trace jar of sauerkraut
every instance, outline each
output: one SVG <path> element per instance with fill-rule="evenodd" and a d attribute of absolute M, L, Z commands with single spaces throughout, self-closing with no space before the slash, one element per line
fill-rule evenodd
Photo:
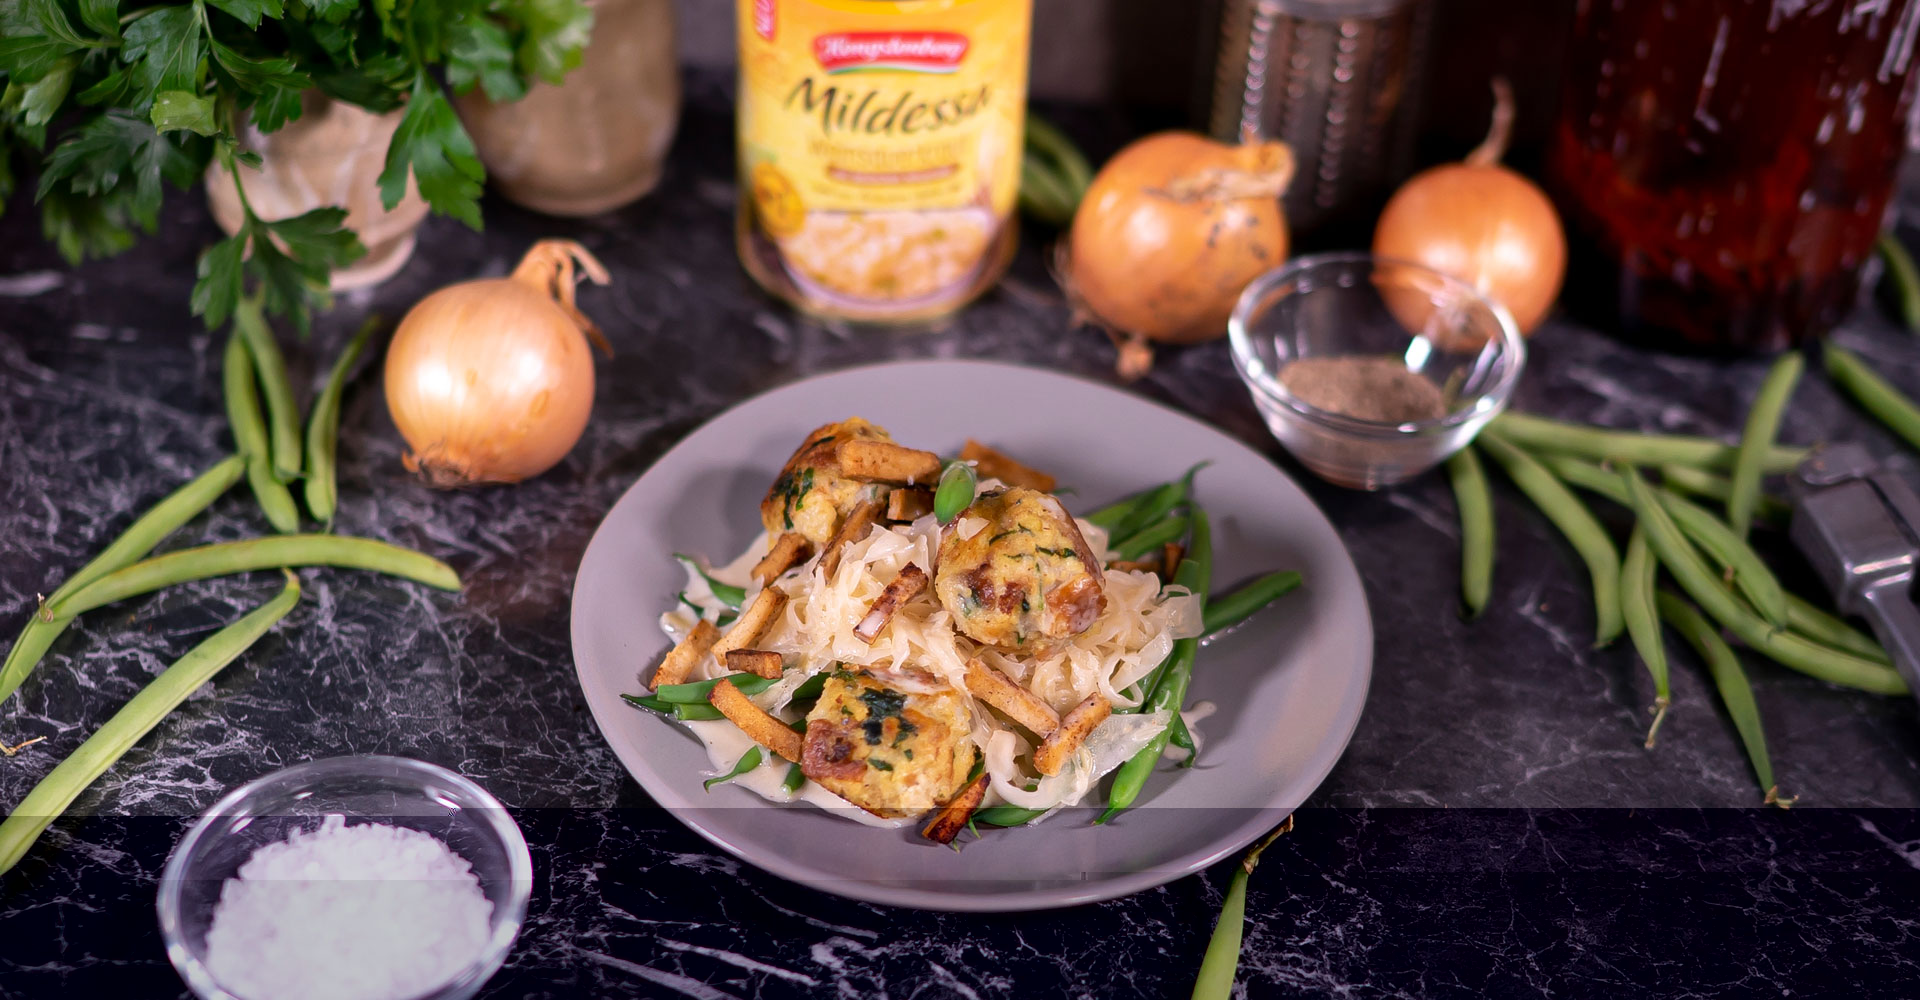
<path fill-rule="evenodd" d="M 1015 215 L 1024 122 L 1031 0 L 739 0 L 738 247 L 746 270 L 766 289 L 810 314 L 864 322 L 893 323 L 933 320 L 958 309 L 997 281 L 1012 255 L 1017 233 Z"/>

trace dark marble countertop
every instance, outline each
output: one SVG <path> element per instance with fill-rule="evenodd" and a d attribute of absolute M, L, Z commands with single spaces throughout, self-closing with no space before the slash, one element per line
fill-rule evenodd
<path fill-rule="evenodd" d="M 308 571 L 306 599 L 274 633 L 185 704 L 93 786 L 0 884 L 0 997 L 186 995 L 163 955 L 151 907 L 158 872 L 175 838 L 223 790 L 282 765 L 346 753 L 392 753 L 435 761 L 477 779 L 513 808 L 534 847 L 537 887 L 527 929 L 486 996 L 1163 997 L 1189 989 L 1232 864 L 1123 900 L 1053 913 L 953 916 L 857 904 L 784 883 L 718 852 L 647 800 L 601 739 L 573 677 L 567 625 L 572 575 L 599 518 L 648 464 L 692 428 L 744 397 L 814 372 L 885 358 L 988 357 L 1111 379 L 1112 350 L 1098 334 L 1074 330 L 1031 245 L 1001 289 L 933 333 L 847 333 L 802 320 L 756 292 L 734 260 L 730 128 L 721 95 L 697 89 L 661 189 L 637 205 L 593 221 L 554 221 L 490 202 L 484 236 L 432 219 L 408 268 L 375 291 L 346 295 L 291 359 L 303 387 L 368 312 L 397 316 L 427 291 L 463 276 L 502 273 L 532 238 L 565 235 L 587 244 L 614 271 L 614 285 L 581 294 L 620 352 L 599 366 L 595 415 L 583 441 L 557 470 L 517 487 L 434 493 L 409 478 L 374 375 L 347 390 L 342 430 L 340 530 L 418 546 L 455 564 L 469 583 L 457 597 L 358 573 Z M 1305 484 L 1347 542 L 1373 602 L 1377 656 L 1368 706 L 1345 756 L 1253 879 L 1243 980 L 1249 995 L 1451 996 L 1616 993 L 1681 996 L 1891 994 L 1920 978 L 1912 948 L 1914 900 L 1920 899 L 1920 728 L 1914 701 L 1841 690 L 1748 658 L 1782 788 L 1803 797 L 1791 813 L 1764 809 L 1735 732 L 1698 663 L 1676 651 L 1675 707 L 1654 752 L 1640 747 L 1651 686 L 1627 645 L 1592 650 L 1589 587 L 1574 553 L 1520 497 L 1498 486 L 1499 561 L 1492 607 L 1474 624 L 1457 616 L 1457 529 L 1446 485 L 1433 477 L 1375 494 L 1313 482 L 1267 435 L 1219 344 L 1168 353 L 1136 391 L 1197 413 L 1267 453 Z M 0 224 L 0 629 L 14 630 L 36 601 L 147 505 L 230 449 L 217 385 L 218 341 L 185 312 L 195 253 L 215 235 L 197 195 L 175 196 L 158 234 L 124 257 L 68 270 L 41 242 L 25 205 Z M 0 742 L 47 740 L 0 762 L 0 802 L 12 803 L 160 667 L 278 586 L 264 575 L 177 588 L 84 618 L 0 711 Z M 1647 353 L 1559 321 L 1537 335 L 1521 407 L 1610 424 L 1720 434 L 1736 427 L 1766 364 Z M 1782 435 L 1796 442 L 1859 438 L 1886 456 L 1900 449 L 1815 375 L 1804 382 Z M 1903 387 L 1920 393 L 1920 346 L 1868 307 L 1838 335 Z M 264 531 L 245 491 L 234 491 L 181 538 L 220 540 Z"/>

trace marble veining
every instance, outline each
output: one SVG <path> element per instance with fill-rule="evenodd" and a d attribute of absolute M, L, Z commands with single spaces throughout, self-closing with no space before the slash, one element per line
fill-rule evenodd
<path fill-rule="evenodd" d="M 414 545 L 452 562 L 468 583 L 458 596 L 345 570 L 304 571 L 306 597 L 281 626 L 178 710 L 84 795 L 0 887 L 0 997 L 180 994 L 151 917 L 155 879 L 184 825 L 227 788 L 285 764 L 344 753 L 385 752 L 436 761 L 478 779 L 515 810 L 534 847 L 539 884 L 526 931 L 488 997 L 1159 997 L 1186 991 L 1230 874 L 1230 864 L 1124 900 L 1058 913 L 966 917 L 871 907 L 783 883 L 716 851 L 647 801 L 601 740 L 573 678 L 567 624 L 572 574 L 597 522 L 640 471 L 693 427 L 746 396 L 812 373 L 883 358 L 989 357 L 1109 379 L 1113 350 L 1098 333 L 1073 329 L 1031 239 L 1004 287 L 940 330 L 900 334 L 847 331 L 802 320 L 756 293 L 733 260 L 730 125 L 722 86 L 696 77 L 686 126 L 658 194 L 605 219 L 553 221 L 490 202 L 485 235 L 432 219 L 415 260 L 386 286 L 346 296 L 291 355 L 297 385 L 311 393 L 344 339 L 370 312 L 395 318 L 427 291 L 460 277 L 502 273 L 535 237 L 575 237 L 611 267 L 614 285 L 580 293 L 619 351 L 598 368 L 596 415 L 581 446 L 554 472 L 517 487 L 436 493 L 407 477 L 374 372 L 355 380 L 344 398 L 338 530 Z M 1749 658 L 1782 788 L 1804 798 L 1791 814 L 1763 811 L 1744 754 L 1699 665 L 1676 649 L 1674 709 L 1655 751 L 1640 748 L 1652 687 L 1626 645 L 1593 650 L 1591 596 L 1577 558 L 1537 513 L 1500 485 L 1494 604 L 1473 624 L 1457 617 L 1457 529 L 1446 485 L 1433 477 L 1379 495 L 1314 483 L 1271 442 L 1218 344 L 1166 353 L 1137 391 L 1202 416 L 1276 457 L 1328 511 L 1368 582 L 1378 653 L 1369 705 L 1346 756 L 1254 878 L 1244 994 L 1385 997 L 1612 993 L 1661 996 L 1900 995 L 1890 984 L 1920 980 L 1912 953 L 1920 879 L 1920 722 L 1913 702 L 1840 690 Z M 68 270 L 39 242 L 30 211 L 0 221 L 0 629 L 14 630 L 37 600 L 144 508 L 230 449 L 218 393 L 219 341 L 185 315 L 195 252 L 215 231 L 195 196 L 175 197 L 158 234 L 125 258 Z M 172 658 L 277 589 L 261 574 L 179 587 L 84 616 L 0 711 L 0 743 L 47 739 L 0 764 L 0 802 L 11 803 Z M 1766 365 L 1652 354 L 1560 320 L 1536 336 L 1520 406 L 1625 426 L 1718 434 L 1735 427 Z M 1900 445 L 1810 374 L 1782 434 L 1797 443 L 1857 438 L 1887 456 Z M 1920 346 L 1868 307 L 1839 335 L 1892 380 L 1920 393 Z M 240 538 L 266 530 L 241 487 L 167 545 Z M 1818 588 L 1779 538 L 1765 538 L 1791 587 Z M 1116 123 L 1087 115 L 1087 133 L 1117 139 Z"/>

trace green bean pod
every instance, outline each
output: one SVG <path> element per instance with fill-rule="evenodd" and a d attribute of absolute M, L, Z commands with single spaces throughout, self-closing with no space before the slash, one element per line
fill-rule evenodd
<path fill-rule="evenodd" d="M 283 483 L 275 477 L 265 421 L 261 414 L 254 370 L 246 344 L 237 333 L 229 337 L 223 361 L 224 394 L 231 429 L 239 450 L 247 459 L 247 478 L 262 511 L 276 531 L 286 534 L 298 532 L 299 518 L 291 493 Z"/>
<path fill-rule="evenodd" d="M 1875 245 L 1886 264 L 1886 273 L 1894 286 L 1902 322 L 1909 331 L 1920 331 L 1920 268 L 1916 268 L 1914 260 L 1893 231 L 1890 229 L 1882 232 Z"/>
<path fill-rule="evenodd" d="M 1192 995 L 1193 1000 L 1228 1000 L 1233 994 L 1233 987 L 1243 942 L 1247 885 L 1263 851 L 1279 836 L 1293 828 L 1290 818 L 1252 848 L 1236 869 L 1223 902 L 1221 913 L 1203 958 Z"/>
<path fill-rule="evenodd" d="M 1785 593 L 1772 571 L 1751 547 L 1712 512 L 1670 491 L 1658 490 L 1655 495 L 1682 531 L 1721 565 L 1733 571 L 1735 582 L 1773 628 L 1784 628 L 1787 623 L 1787 607 Z M 1569 456 L 1547 456 L 1541 461 L 1567 481 L 1599 493 L 1623 505 L 1631 506 L 1630 498 L 1620 478 L 1596 465 Z"/>
<path fill-rule="evenodd" d="M 1203 611 L 1202 636 L 1212 636 L 1237 625 L 1258 611 L 1299 587 L 1303 578 L 1298 571 L 1275 571 L 1260 576 L 1216 600 L 1209 600 Z"/>
<path fill-rule="evenodd" d="M 179 704 L 250 647 L 297 603 L 301 592 L 297 579 L 288 571 L 286 586 L 278 596 L 197 645 L 141 690 L 71 754 L 52 769 L 0 823 L 0 874 L 14 866 L 53 820 L 66 810 L 80 793 L 108 769 Z"/>
<path fill-rule="evenodd" d="M 94 581 L 48 609 L 57 617 L 71 617 L 114 602 L 184 582 L 265 569 L 323 565 L 368 570 L 412 580 L 444 590 L 458 590 L 461 585 L 458 575 L 447 564 L 417 551 L 373 539 L 319 534 L 305 534 L 259 538 L 183 549 L 139 562 Z"/>
<path fill-rule="evenodd" d="M 1071 223 L 1078 202 L 1061 176 L 1029 151 L 1022 157 L 1018 195 L 1018 204 L 1021 211 L 1032 218 L 1057 228 L 1063 228 Z"/>
<path fill-rule="evenodd" d="M 804 772 L 800 764 L 790 764 L 787 772 L 782 782 L 782 788 L 790 794 L 797 792 L 806 780 Z"/>
<path fill-rule="evenodd" d="M 333 367 L 309 417 L 306 434 L 306 467 L 303 488 L 309 513 L 318 521 L 328 525 L 332 524 L 337 504 L 337 452 L 341 402 L 347 377 L 359 358 L 379 321 L 377 317 L 368 319 L 346 346 Z"/>
<path fill-rule="evenodd" d="M 1554 524 L 1587 564 L 1592 581 L 1596 616 L 1596 646 L 1604 646 L 1616 639 L 1624 627 L 1620 609 L 1620 561 L 1618 551 L 1609 535 L 1582 502 L 1555 475 L 1526 452 L 1508 441 L 1503 434 L 1483 432 L 1477 443 L 1505 468 L 1510 478 Z"/>
<path fill-rule="evenodd" d="M 683 554 L 676 553 L 672 557 L 697 573 L 704 579 L 713 595 L 728 607 L 739 610 L 745 601 L 746 588 L 723 583 L 714 578 L 691 557 Z"/>
<path fill-rule="evenodd" d="M 1198 747 L 1189 728 L 1180 712 L 1176 711 L 1171 715 L 1168 727 L 1169 744 L 1185 751 L 1186 755 L 1179 763 L 1180 768 L 1192 768 L 1197 762 Z"/>
<path fill-rule="evenodd" d="M 1189 518 L 1174 516 L 1159 521 L 1109 546 L 1112 555 L 1121 560 L 1137 560 L 1148 554 L 1159 550 L 1166 544 L 1177 540 L 1188 532 Z"/>
<path fill-rule="evenodd" d="M 1534 451 L 1571 454 L 1597 461 L 1615 460 L 1644 465 L 1678 464 L 1705 469 L 1732 469 L 1738 448 L 1710 438 L 1620 431 L 1566 422 L 1508 410 L 1489 425 L 1511 442 Z M 1789 472 L 1805 458 L 1809 449 L 1775 446 L 1766 451 L 1762 468 L 1768 473 Z"/>
<path fill-rule="evenodd" d="M 1455 453 L 1445 464 L 1461 524 L 1461 555 L 1462 603 L 1470 620 L 1482 614 L 1489 599 L 1495 550 L 1493 510 L 1488 480 L 1473 448 L 1467 446 Z"/>
<path fill-rule="evenodd" d="M 1653 708 L 1653 718 L 1646 736 L 1645 748 L 1652 749 L 1671 702 L 1669 667 L 1656 609 L 1655 592 L 1658 565 L 1652 557 L 1644 528 L 1636 526 L 1630 537 L 1623 561 L 1621 576 L 1623 617 L 1628 634 L 1654 683 L 1656 696 Z"/>
<path fill-rule="evenodd" d="M 53 604 L 100 577 L 143 558 L 164 538 L 202 512 L 242 478 L 247 463 L 241 455 L 227 457 L 161 500 L 137 519 L 113 542 L 90 562 L 60 585 L 42 604 Z"/>
<path fill-rule="evenodd" d="M 977 810 L 971 818 L 971 822 L 999 827 L 1021 826 L 1041 816 L 1047 810 L 1019 807 L 1003 803 Z"/>
<path fill-rule="evenodd" d="M 1898 673 L 1888 666 L 1816 644 L 1790 632 L 1777 629 L 1742 604 L 1700 556 L 1635 468 L 1628 466 L 1621 473 L 1652 550 L 1680 586 L 1711 617 L 1755 649 L 1787 667 L 1830 682 L 1882 694 L 1905 694 L 1909 689 Z"/>
<path fill-rule="evenodd" d="M 1690 466 L 1666 464 L 1659 468 L 1663 485 L 1674 492 L 1691 497 L 1726 502 L 1732 493 L 1732 481 L 1726 477 Z M 1791 507 L 1786 501 L 1773 495 L 1762 492 L 1758 497 L 1755 515 L 1764 521 L 1777 526 L 1784 526 L 1791 518 Z"/>
<path fill-rule="evenodd" d="M 760 765 L 762 758 L 761 748 L 757 744 L 747 750 L 738 760 L 731 770 L 723 774 L 712 777 L 703 782 L 703 788 L 709 791 L 716 785 L 730 781 L 753 770 Z"/>
<path fill-rule="evenodd" d="M 1838 383 L 1864 408 L 1915 448 L 1920 448 L 1920 407 L 1891 384 L 1870 369 L 1858 356 L 1829 340 L 1824 347 L 1824 361 L 1827 372 Z"/>
<path fill-rule="evenodd" d="M 1094 175 L 1091 165 L 1077 146 L 1053 124 L 1029 111 L 1025 121 L 1025 145 L 1059 168 L 1059 174 L 1072 198 L 1073 207 L 1077 207 L 1078 202 L 1090 184 Z"/>
<path fill-rule="evenodd" d="M 712 689 L 722 680 L 729 680 L 742 694 L 751 695 L 756 694 L 777 683 L 777 679 L 745 673 L 733 673 L 724 677 L 664 686 L 655 689 L 652 697 L 669 704 L 706 704 Z"/>
<path fill-rule="evenodd" d="M 1881 664 L 1892 665 L 1891 657 L 1876 639 L 1858 630 L 1841 618 L 1791 593 L 1786 593 L 1788 629 L 1816 642 Z"/>
<path fill-rule="evenodd" d="M 234 311 L 234 326 L 245 342 L 266 403 L 272 465 L 277 480 L 284 483 L 299 477 L 304 467 L 301 451 L 300 415 L 283 356 L 258 300 L 246 299 L 237 304 Z"/>
<path fill-rule="evenodd" d="M 1207 466 L 1209 462 L 1200 462 L 1189 468 L 1182 478 L 1162 484 L 1142 495 L 1121 520 L 1111 525 L 1101 524 L 1109 529 L 1110 549 L 1117 548 L 1117 543 L 1160 523 L 1191 496 L 1193 482 L 1198 472 Z"/>
<path fill-rule="evenodd" d="M 1661 616 L 1685 637 L 1708 667 L 1723 702 L 1736 726 L 1767 803 L 1785 806 L 1792 800 L 1779 797 L 1762 724 L 1750 684 L 1735 654 L 1713 626 L 1693 607 L 1672 593 L 1662 590 L 1657 598 Z"/>
<path fill-rule="evenodd" d="M 1804 357 L 1796 352 L 1789 352 L 1776 361 L 1766 377 L 1749 412 L 1735 461 L 1727 505 L 1727 524 L 1736 538 L 1744 539 L 1758 503 L 1766 453 L 1773 445 L 1783 413 L 1804 368 Z"/>
<path fill-rule="evenodd" d="M 1116 770 L 1109 790 L 1108 809 L 1094 822 L 1103 824 L 1135 802 L 1171 738 L 1170 727 L 1158 734 Z M 1172 654 L 1148 692 L 1141 710 L 1146 713 L 1167 710 L 1177 714 L 1183 706 L 1198 645 L 1197 638 L 1176 640 Z M 1175 574 L 1175 582 L 1200 598 L 1204 605 L 1208 597 L 1212 558 L 1210 522 L 1204 510 L 1196 504 L 1190 504 L 1191 533 L 1186 555 Z"/>

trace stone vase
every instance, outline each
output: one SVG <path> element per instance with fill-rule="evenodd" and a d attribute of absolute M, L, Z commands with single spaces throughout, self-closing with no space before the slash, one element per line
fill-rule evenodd
<path fill-rule="evenodd" d="M 261 167 L 239 166 L 239 174 L 249 203 L 257 216 L 270 221 L 295 216 L 319 207 L 338 206 L 348 210 L 347 224 L 368 248 L 366 256 L 331 275 L 331 287 L 338 292 L 368 286 L 394 275 L 405 263 L 413 250 L 416 230 L 430 210 L 410 179 L 405 197 L 389 212 L 382 203 L 378 182 L 389 143 L 402 116 L 401 110 L 379 115 L 311 91 L 303 100 L 303 116 L 271 134 L 263 134 L 249 126 L 243 131 L 242 145 L 262 156 Z M 211 210 L 218 224 L 230 235 L 238 231 L 244 217 L 233 175 L 217 162 L 208 169 L 205 180 Z"/>
<path fill-rule="evenodd" d="M 537 81 L 522 100 L 510 103 L 491 102 L 478 89 L 458 99 L 456 104 L 495 190 L 516 203 L 553 216 L 594 215 L 633 202 L 654 188 L 678 123 L 681 96 L 671 0 L 590 0 L 596 21 L 581 64 L 559 86 Z"/>

